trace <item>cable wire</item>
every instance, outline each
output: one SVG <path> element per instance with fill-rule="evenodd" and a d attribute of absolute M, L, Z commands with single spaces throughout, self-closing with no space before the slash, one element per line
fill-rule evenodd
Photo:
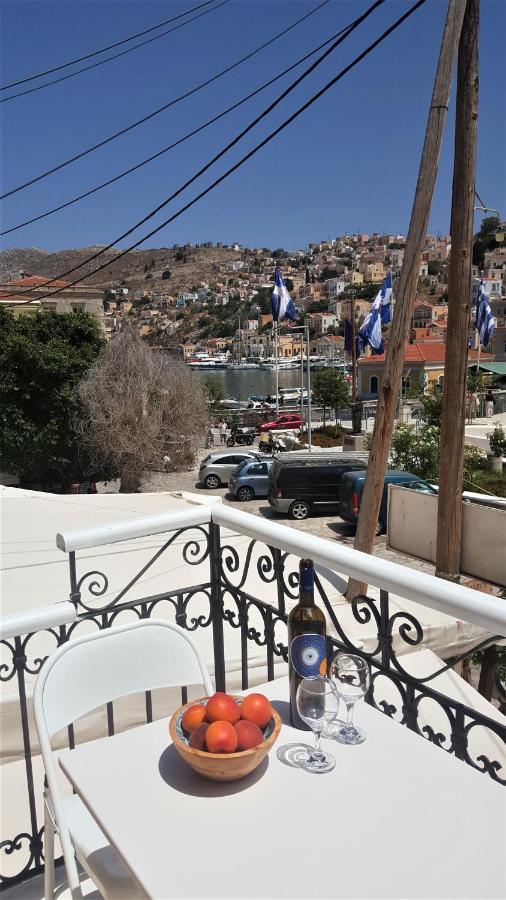
<path fill-rule="evenodd" d="M 211 4 L 215 0 L 206 0 L 204 2 L 168 19 L 135 34 L 82 56 L 76 58 L 67 62 L 16 81 L 7 84 L 0 87 L 0 90 L 6 90 L 58 71 L 91 58 L 102 53 L 115 48 L 173 22 L 193 12 Z"/>
<path fill-rule="evenodd" d="M 386 0 L 376 0 L 373 4 L 360 16 L 342 30 L 339 36 L 323 54 L 306 69 L 264 110 L 199 170 L 173 193 L 134 225 L 107 245 L 103 247 L 85 261 L 65 271 L 62 275 L 49 280 L 48 285 L 71 274 L 101 256 L 155 215 L 196 180 L 236 144 L 264 118 L 329 56 L 366 18 L 374 12 L 376 8 L 383 4 Z"/>
<path fill-rule="evenodd" d="M 275 42 L 330 2 L 330 0 L 323 0 L 315 9 L 311 10 L 303 16 L 246 55 L 228 66 L 205 81 L 138 120 L 67 160 L 14 188 L 0 196 L 0 200 L 4 199 L 43 179 L 102 147 L 119 137 L 158 115 L 162 112 L 196 93 L 253 57 L 268 46 Z"/>
<path fill-rule="evenodd" d="M 88 197 L 148 164 L 186 141 L 207 128 L 260 93 L 297 67 L 334 40 L 348 28 L 340 30 L 272 78 L 241 99 L 174 142 L 117 175 L 79 195 L 39 215 L 0 232 L 0 236 L 6 235 L 36 222 L 68 207 Z"/>
<path fill-rule="evenodd" d="M 213 7 L 203 11 L 181 23 L 131 47 L 100 61 L 63 76 L 37 86 L 10 95 L 6 97 L 0 98 L 0 103 L 4 103 L 23 96 L 34 93 L 43 89 L 62 82 L 96 68 L 106 63 L 119 58 L 135 50 L 170 34 L 178 30 L 227 4 L 231 0 L 224 0 Z M 209 0 L 209 2 L 214 2 L 214 0 Z"/>
<path fill-rule="evenodd" d="M 315 94 L 293 113 L 279 126 L 237 162 L 202 191 L 188 202 L 175 213 L 132 245 L 119 253 L 115 258 L 114 263 L 172 222 L 210 192 L 251 158 L 285 129 L 367 56 L 419 8 L 424 4 L 427 0 L 418 0 L 371 44 Z M 110 260 L 100 266 L 63 287 L 27 302 L 45 299 L 52 296 L 77 284 L 102 270 L 111 264 Z M 67 272 L 47 282 L 49 284 L 82 267 L 114 245 L 110 245 L 101 251 Z M 359 20 L 363 21 L 369 14 L 385 0 L 377 0 Z M 354 23 L 348 29 L 347 34 L 340 38 L 339 43 L 358 25 Z M 307 71 L 297 79 L 298 83 L 309 72 Z M 311 67 L 311 71 L 319 64 L 318 59 Z M 134 230 L 140 226 L 138 222 L 130 231 Z M 332 51 L 329 47 L 325 55 Z M 167 203 L 167 199 L 158 209 Z"/>

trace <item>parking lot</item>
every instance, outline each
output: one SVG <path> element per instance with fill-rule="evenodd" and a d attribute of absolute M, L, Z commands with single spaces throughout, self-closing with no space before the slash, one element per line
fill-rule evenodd
<path fill-rule="evenodd" d="M 199 451 L 198 464 L 192 471 L 173 473 L 154 473 L 143 485 L 143 492 L 187 491 L 199 494 L 204 498 L 208 496 L 220 496 L 224 503 L 252 514 L 276 521 L 295 529 L 320 537 L 353 546 L 354 538 L 354 528 L 340 519 L 336 512 L 328 514 L 317 514 L 303 521 L 295 521 L 285 516 L 279 515 L 272 510 L 266 498 L 255 499 L 247 502 L 239 502 L 229 495 L 228 487 L 224 486 L 210 491 L 197 481 L 200 461 L 209 453 L 221 449 L 217 444 L 211 451 L 203 450 Z M 375 555 L 433 574 L 435 567 L 425 562 L 387 549 L 385 535 L 375 539 Z"/>

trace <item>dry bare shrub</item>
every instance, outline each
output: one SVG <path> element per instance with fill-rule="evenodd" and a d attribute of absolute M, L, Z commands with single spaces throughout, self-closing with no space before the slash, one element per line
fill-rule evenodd
<path fill-rule="evenodd" d="M 183 363 L 167 358 L 147 347 L 132 328 L 126 328 L 111 340 L 79 386 L 82 414 L 78 427 L 83 439 L 95 462 L 106 463 L 115 467 L 121 474 L 120 492 L 132 492 L 138 490 L 147 470 L 161 467 L 165 456 L 170 456 L 171 467 L 177 470 L 193 462 L 208 421 L 208 414 L 203 389 L 197 377 Z"/>

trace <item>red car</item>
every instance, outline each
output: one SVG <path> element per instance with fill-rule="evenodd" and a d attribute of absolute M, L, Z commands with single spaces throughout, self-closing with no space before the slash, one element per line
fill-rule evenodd
<path fill-rule="evenodd" d="M 260 427 L 260 432 L 262 433 L 273 430 L 289 430 L 300 429 L 303 424 L 303 420 L 300 414 L 285 414 L 279 416 L 276 420 L 264 423 Z"/>

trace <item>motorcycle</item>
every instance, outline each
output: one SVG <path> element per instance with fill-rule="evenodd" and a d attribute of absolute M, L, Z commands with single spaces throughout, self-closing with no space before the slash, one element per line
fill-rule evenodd
<path fill-rule="evenodd" d="M 232 447 L 236 445 L 246 446 L 250 446 L 253 444 L 256 432 L 255 427 L 238 426 L 234 425 L 231 429 L 230 434 L 226 442 L 228 447 Z"/>

